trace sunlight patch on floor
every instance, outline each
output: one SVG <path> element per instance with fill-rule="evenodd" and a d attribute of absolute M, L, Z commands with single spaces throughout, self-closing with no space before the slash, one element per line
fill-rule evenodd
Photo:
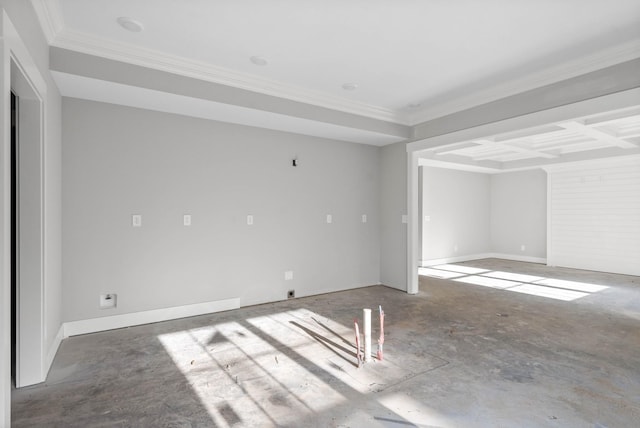
<path fill-rule="evenodd" d="M 608 286 L 574 281 L 556 279 L 511 272 L 495 271 L 454 264 L 443 264 L 419 269 L 417 274 L 443 279 L 449 279 L 458 282 L 511 291 L 564 301 L 571 301 L 582 298 L 609 288 Z"/>
<path fill-rule="evenodd" d="M 471 267 L 462 265 L 447 264 L 439 265 L 432 267 L 440 270 L 444 270 L 461 273 L 466 274 L 478 274 L 490 271 L 486 269 L 484 269 Z"/>
<path fill-rule="evenodd" d="M 461 282 L 489 287 L 493 288 L 504 289 L 516 286 L 521 284 L 521 283 L 500 279 L 493 278 L 482 276 L 466 276 L 466 277 L 454 279 L 454 281 Z"/>
<path fill-rule="evenodd" d="M 566 301 L 572 301 L 588 295 L 590 293 L 586 293 L 558 288 L 542 286 L 531 284 L 525 284 L 520 286 L 515 287 L 508 289 L 511 291 L 549 298 Z"/>

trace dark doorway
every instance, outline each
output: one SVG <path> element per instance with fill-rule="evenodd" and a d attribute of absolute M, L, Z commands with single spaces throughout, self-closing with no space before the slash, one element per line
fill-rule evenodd
<path fill-rule="evenodd" d="M 16 356 L 17 334 L 17 301 L 18 279 L 18 172 L 18 129 L 17 125 L 18 117 L 18 97 L 11 91 L 11 373 L 12 383 L 16 385 Z"/>

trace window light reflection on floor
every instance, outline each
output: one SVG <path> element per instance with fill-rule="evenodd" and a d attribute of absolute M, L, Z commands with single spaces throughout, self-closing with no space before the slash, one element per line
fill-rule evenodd
<path fill-rule="evenodd" d="M 461 273 L 466 274 L 478 274 L 490 271 L 486 269 L 476 268 L 468 266 L 451 264 L 444 264 L 442 265 L 433 266 L 433 268 L 436 268 L 440 270 L 444 270 Z"/>
<path fill-rule="evenodd" d="M 506 290 L 564 301 L 572 301 L 609 288 L 603 285 L 556 279 L 510 272 L 494 271 L 462 265 L 449 264 L 431 266 L 427 268 L 419 268 L 419 274 L 443 279 L 451 279 L 458 282 Z"/>
<path fill-rule="evenodd" d="M 455 281 L 467 283 L 489 287 L 493 288 L 504 289 L 516 286 L 521 284 L 521 283 L 500 279 L 493 278 L 482 276 L 467 276 L 462 278 L 454 279 Z"/>
<path fill-rule="evenodd" d="M 424 267 L 418 269 L 420 275 L 430 276 L 433 277 L 445 279 L 449 279 L 459 277 L 466 274 L 444 270 L 435 269 Z"/>
<path fill-rule="evenodd" d="M 586 293 L 575 291 L 558 288 L 529 284 L 525 284 L 508 289 L 508 290 L 533 295 L 567 301 L 572 301 L 590 294 Z"/>

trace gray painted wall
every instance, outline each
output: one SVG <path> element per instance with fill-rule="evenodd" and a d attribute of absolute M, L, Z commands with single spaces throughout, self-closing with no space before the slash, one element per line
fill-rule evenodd
<path fill-rule="evenodd" d="M 491 221 L 491 185 L 490 176 L 486 174 L 431 167 L 422 168 L 422 187 L 423 191 L 422 220 L 423 225 L 422 254 L 423 260 L 428 260 L 486 253 L 491 251 L 490 229 Z M 429 221 L 424 220 L 429 215 Z"/>
<path fill-rule="evenodd" d="M 380 283 L 379 192 L 379 148 L 278 132 L 94 102 L 63 98 L 63 264 L 65 321 L 76 320 L 239 297 L 242 306 L 285 299 L 288 288 L 303 296 Z M 111 310 L 97 309 L 100 293 L 118 293 L 118 308 Z M 131 227 L 131 214 L 142 214 L 142 228 Z M 182 223 L 184 213 L 192 215 L 192 226 L 186 228 Z M 284 271 L 294 271 L 294 280 L 284 282 Z M 246 215 L 254 215 L 254 226 L 246 225 Z M 326 224 L 326 214 L 333 215 L 333 224 Z M 298 157 L 299 167 L 291 166 L 292 158 Z M 362 214 L 367 214 L 367 223 L 362 223 Z"/>
<path fill-rule="evenodd" d="M 640 87 L 640 58 L 549 85 L 524 92 L 428 121 L 418 125 L 414 129 L 414 139 L 417 140 L 445 134 L 452 132 L 545 110 L 617 92 Z"/>
<path fill-rule="evenodd" d="M 380 274 L 381 282 L 385 285 L 403 290 L 407 290 L 407 224 L 402 223 L 402 216 L 407 214 L 407 156 L 405 143 L 398 143 L 380 148 L 380 221 L 381 257 Z"/>
<path fill-rule="evenodd" d="M 534 170 L 491 175 L 490 179 L 491 189 L 491 246 L 492 252 L 504 254 L 542 258 L 547 258 L 547 179 L 545 171 L 538 169 Z M 523 244 L 526 250 L 520 249 Z"/>
<path fill-rule="evenodd" d="M 498 174 L 484 174 L 424 166 L 420 168 L 422 179 L 422 197 L 421 216 L 422 230 L 421 260 L 426 261 L 438 259 L 481 255 L 493 253 L 515 257 L 524 257 L 546 258 L 546 203 L 547 199 L 546 174 L 543 170 L 536 170 Z M 521 251 L 521 245 L 525 245 L 525 250 Z"/>

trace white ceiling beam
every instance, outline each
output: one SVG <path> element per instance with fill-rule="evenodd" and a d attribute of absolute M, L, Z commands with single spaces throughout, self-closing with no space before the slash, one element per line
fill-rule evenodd
<path fill-rule="evenodd" d="M 497 142 L 489 140 L 473 140 L 479 144 L 487 145 L 502 149 L 508 153 L 511 152 L 511 153 L 516 152 L 516 153 L 528 155 L 530 157 L 538 157 L 550 159 L 558 157 L 552 154 L 528 148 L 522 147 L 514 143 Z M 529 139 L 521 139 L 518 141 L 523 142 L 530 143 Z M 483 158 L 473 158 L 476 160 L 482 160 Z M 488 158 L 490 157 L 485 156 L 484 158 Z"/>
<path fill-rule="evenodd" d="M 607 143 L 612 146 L 623 148 L 639 148 L 636 144 L 624 140 L 618 137 L 617 135 L 601 129 L 597 129 L 586 125 L 583 122 L 575 121 L 558 124 L 562 127 L 568 130 L 579 132 L 591 138 Z"/>

